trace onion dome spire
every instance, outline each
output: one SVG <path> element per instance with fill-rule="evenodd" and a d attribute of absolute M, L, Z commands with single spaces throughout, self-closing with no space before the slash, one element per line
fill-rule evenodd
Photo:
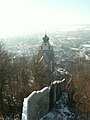
<path fill-rule="evenodd" d="M 48 42 L 49 41 L 49 37 L 45 34 L 46 35 L 42 38 L 44 42 Z"/>

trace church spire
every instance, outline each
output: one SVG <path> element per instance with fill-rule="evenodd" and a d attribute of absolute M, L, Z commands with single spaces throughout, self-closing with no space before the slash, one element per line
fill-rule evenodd
<path fill-rule="evenodd" d="M 46 34 L 45 32 L 45 36 L 42 38 L 44 42 L 48 42 L 49 40 L 49 38 Z"/>
<path fill-rule="evenodd" d="M 48 69 L 50 69 L 52 71 L 54 67 L 53 68 L 54 64 L 54 53 L 53 48 L 49 42 L 49 37 L 47 35 L 46 33 L 43 38 L 42 37 L 43 41 L 40 47 L 39 46 L 38 57 L 40 60 L 43 58 L 44 62 L 43 64 L 46 68 L 47 65 Z M 43 56 L 44 57 L 42 57 L 42 56 Z"/>

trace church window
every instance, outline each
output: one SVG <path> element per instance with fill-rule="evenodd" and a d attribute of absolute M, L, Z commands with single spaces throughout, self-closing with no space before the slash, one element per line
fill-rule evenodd
<path fill-rule="evenodd" d="M 49 48 L 50 50 L 50 45 Z"/>

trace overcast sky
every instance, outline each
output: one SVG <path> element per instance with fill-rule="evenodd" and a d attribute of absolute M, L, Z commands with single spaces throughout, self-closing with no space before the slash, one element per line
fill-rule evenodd
<path fill-rule="evenodd" d="M 58 27 L 62 24 L 89 24 L 90 22 L 90 0 L 0 0 L 0 37 L 15 36 L 19 35 L 30 34 L 31 32 L 42 31 L 49 30 L 47 29 L 51 28 L 53 29 Z"/>

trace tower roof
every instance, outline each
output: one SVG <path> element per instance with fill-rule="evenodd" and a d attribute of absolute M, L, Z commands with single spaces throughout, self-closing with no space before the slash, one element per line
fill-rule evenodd
<path fill-rule="evenodd" d="M 45 34 L 46 35 L 42 38 L 44 42 L 48 42 L 49 41 L 49 37 Z"/>

